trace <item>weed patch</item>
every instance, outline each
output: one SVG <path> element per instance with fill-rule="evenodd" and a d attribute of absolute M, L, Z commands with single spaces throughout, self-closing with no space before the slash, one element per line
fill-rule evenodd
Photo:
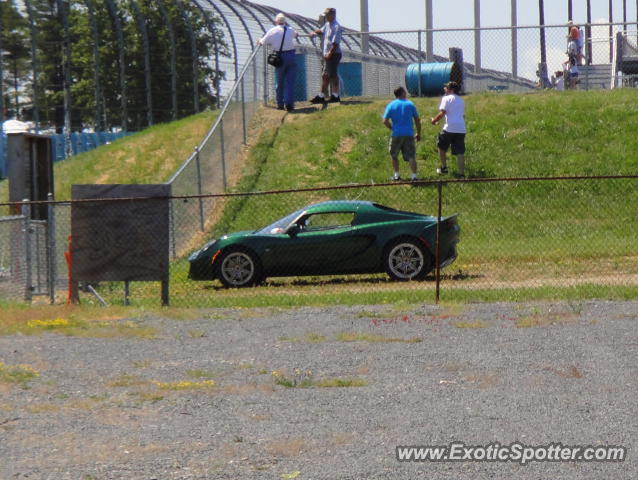
<path fill-rule="evenodd" d="M 418 343 L 422 342 L 422 339 L 417 337 L 406 338 L 388 337 L 382 335 L 369 333 L 342 332 L 336 335 L 336 340 L 343 342 L 358 342 L 358 341 L 374 343 Z"/>
<path fill-rule="evenodd" d="M 29 382 L 40 375 L 38 371 L 29 365 L 7 365 L 0 361 L 0 383 L 18 384 L 24 388 L 27 388 Z"/>
<path fill-rule="evenodd" d="M 368 384 L 365 379 L 358 377 L 333 377 L 317 379 L 313 378 L 313 373 L 309 370 L 304 371 L 300 369 L 295 369 L 293 375 L 289 376 L 282 372 L 276 370 L 272 372 L 272 377 L 275 384 L 288 388 L 328 388 L 351 387 L 362 387 Z"/>
<path fill-rule="evenodd" d="M 182 390 L 190 390 L 207 389 L 215 387 L 216 383 L 212 380 L 205 380 L 201 381 L 186 381 L 164 382 L 153 381 L 152 383 L 162 390 L 171 390 L 175 391 Z"/>
<path fill-rule="evenodd" d="M 462 321 L 454 323 L 454 327 L 458 328 L 477 329 L 484 328 L 487 326 L 484 322 L 480 320 L 475 320 L 477 321 Z"/>

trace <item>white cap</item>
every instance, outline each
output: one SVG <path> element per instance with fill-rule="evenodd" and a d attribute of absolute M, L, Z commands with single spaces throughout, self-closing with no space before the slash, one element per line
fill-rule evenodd
<path fill-rule="evenodd" d="M 286 23 L 286 18 L 284 14 L 282 13 L 278 13 L 275 18 L 275 23 L 278 24 L 282 25 Z"/>

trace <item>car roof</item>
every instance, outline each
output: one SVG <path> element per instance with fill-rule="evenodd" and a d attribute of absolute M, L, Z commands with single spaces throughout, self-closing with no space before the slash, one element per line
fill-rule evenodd
<path fill-rule="evenodd" d="M 335 200 L 333 201 L 327 201 L 310 205 L 304 209 L 305 213 L 339 212 L 346 212 L 366 210 L 377 210 L 377 205 L 370 201 L 350 200 Z"/>

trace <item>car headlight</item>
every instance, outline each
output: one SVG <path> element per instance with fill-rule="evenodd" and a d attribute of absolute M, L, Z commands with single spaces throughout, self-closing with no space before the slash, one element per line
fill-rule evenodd
<path fill-rule="evenodd" d="M 191 262 L 197 260 L 200 255 L 204 253 L 213 246 L 216 242 L 216 240 L 211 240 L 198 250 L 192 253 L 187 259 Z"/>

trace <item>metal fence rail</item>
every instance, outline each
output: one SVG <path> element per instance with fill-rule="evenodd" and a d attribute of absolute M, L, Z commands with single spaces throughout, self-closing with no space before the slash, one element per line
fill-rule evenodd
<path fill-rule="evenodd" d="M 204 233 L 182 238 L 181 248 L 173 254 L 170 277 L 170 301 L 173 306 L 211 306 L 256 295 L 318 295 L 326 299 L 365 294 L 381 299 L 388 292 L 411 292 L 421 301 L 434 301 L 457 291 L 465 291 L 465 298 L 481 300 L 485 292 L 508 290 L 551 292 L 557 290 L 587 286 L 593 299 L 601 288 L 638 288 L 638 248 L 634 214 L 638 205 L 638 176 L 609 176 L 603 177 L 505 178 L 479 178 L 459 180 L 345 186 L 264 192 L 173 197 L 174 227 L 177 231 L 193 232 L 201 229 L 199 206 L 224 202 L 224 214 L 205 219 Z M 368 274 L 352 276 L 270 277 L 264 285 L 248 289 L 223 289 L 217 280 L 198 282 L 189 279 L 187 256 L 211 238 L 217 238 L 226 233 L 260 228 L 306 205 L 329 199 L 366 200 L 395 208 L 442 217 L 458 213 L 461 234 L 457 260 L 437 275 L 435 269 L 424 281 L 390 282 L 385 274 Z M 50 293 L 51 301 L 58 303 L 67 299 L 68 271 L 64 255 L 67 248 L 72 202 L 50 202 L 50 209 L 61 228 L 53 229 L 27 219 L 29 203 L 23 204 L 25 215 L 5 216 L 0 223 L 0 299 L 31 300 L 33 295 Z M 136 281 L 131 287 L 130 298 L 133 304 L 157 303 L 157 288 Z M 94 287 L 108 303 L 121 303 L 123 287 L 109 282 Z M 327 244 L 321 254 L 329 258 L 343 253 L 338 245 Z M 516 199 L 505 212 L 502 208 L 503 198 Z M 48 251 L 56 257 L 48 259 Z M 8 211 L 4 203 L 0 209 Z"/>
<path fill-rule="evenodd" d="M 215 122 L 204 139 L 191 155 L 178 170 L 166 183 L 170 184 L 174 196 L 210 194 L 225 191 L 238 161 L 238 155 L 247 140 L 247 131 L 249 124 L 260 107 L 265 94 L 266 85 L 263 80 L 265 62 L 258 47 L 252 54 L 239 74 L 239 79 L 230 91 Z M 182 202 L 174 202 L 172 209 L 172 222 L 171 249 L 173 254 L 177 255 L 189 246 L 197 231 L 203 232 L 219 203 L 212 199 L 199 198 Z M 188 226 L 181 223 L 183 218 L 188 218 Z"/>

